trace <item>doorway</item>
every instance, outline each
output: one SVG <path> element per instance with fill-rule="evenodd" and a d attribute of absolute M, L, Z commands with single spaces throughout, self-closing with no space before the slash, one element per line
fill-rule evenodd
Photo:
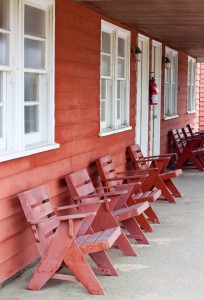
<path fill-rule="evenodd" d="M 152 104 L 150 107 L 150 155 L 159 155 L 160 153 L 160 130 L 161 108 L 161 78 L 162 56 L 162 44 L 154 40 L 152 42 L 152 56 L 150 72 L 150 76 L 153 76 L 157 85 L 158 91 L 158 104 L 153 106 Z"/>
<path fill-rule="evenodd" d="M 140 62 L 137 62 L 137 89 L 136 112 L 136 121 L 135 136 L 136 134 L 135 142 L 140 145 L 142 151 L 145 157 L 148 155 L 148 140 L 149 110 L 149 38 L 138 33 L 138 46 L 142 52 L 142 58 Z"/>

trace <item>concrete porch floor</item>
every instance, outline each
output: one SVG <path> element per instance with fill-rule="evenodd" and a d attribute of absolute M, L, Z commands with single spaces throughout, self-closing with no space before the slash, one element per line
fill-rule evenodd
<path fill-rule="evenodd" d="M 27 291 L 26 287 L 34 271 L 35 267 L 30 268 L 19 277 L 4 287 L 0 291 L 0 300 L 32 300 L 36 299 L 40 300 L 85 299 L 124 299 L 147 300 L 199 300 L 204 299 L 204 189 L 204 173 L 194 170 L 185 170 L 181 176 L 175 180 L 177 186 L 183 194 L 183 199 L 176 199 L 176 205 L 158 201 L 152 205 L 162 221 L 160 225 L 153 225 L 154 233 L 147 233 L 146 235 L 151 245 L 139 245 L 132 243 L 138 255 L 137 257 L 127 257 L 122 255 L 119 250 L 110 249 L 108 253 L 119 274 L 119 277 L 110 277 L 100 276 L 98 277 L 107 295 L 105 296 L 97 296 L 88 294 L 80 283 L 63 282 L 55 280 L 51 280 L 39 291 Z"/>

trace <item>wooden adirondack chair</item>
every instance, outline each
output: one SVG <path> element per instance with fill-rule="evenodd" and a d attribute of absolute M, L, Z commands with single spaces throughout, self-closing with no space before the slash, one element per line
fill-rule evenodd
<path fill-rule="evenodd" d="M 128 152 L 133 164 L 134 168 L 137 170 L 149 170 L 149 177 L 145 179 L 142 188 L 143 191 L 149 190 L 155 187 L 161 190 L 162 195 L 171 203 L 176 203 L 173 196 L 178 197 L 182 197 L 179 191 L 176 187 L 172 181 L 172 179 L 182 174 L 182 170 L 178 169 L 173 171 L 166 171 L 166 168 L 172 155 L 175 154 L 167 154 L 163 155 L 153 156 L 144 157 L 138 144 L 128 147 Z"/>
<path fill-rule="evenodd" d="M 196 132 L 193 126 L 191 125 L 193 124 L 187 124 L 187 126 L 186 126 L 188 129 L 191 135 L 192 136 L 199 135 L 204 136 L 204 131 L 198 131 Z"/>
<path fill-rule="evenodd" d="M 204 132 L 196 132 L 191 124 L 189 124 L 184 128 L 182 128 L 183 133 L 186 139 L 187 138 L 191 138 L 195 137 L 196 138 L 201 138 L 199 147 L 204 147 Z"/>
<path fill-rule="evenodd" d="M 148 244 L 148 241 L 141 230 L 134 218 L 135 216 L 140 214 L 149 207 L 148 201 L 146 202 L 128 207 L 126 205 L 126 194 L 128 194 L 131 185 L 126 185 L 124 194 L 124 189 L 120 189 L 116 192 L 108 192 L 104 193 L 104 189 L 102 188 L 99 189 L 100 193 L 97 193 L 86 169 L 66 175 L 65 179 L 69 189 L 74 201 L 79 201 L 84 204 L 88 203 L 93 203 L 93 204 L 92 211 L 97 213 L 91 226 L 94 232 L 99 230 L 106 229 L 114 226 L 118 226 L 119 221 L 123 226 L 129 233 L 126 237 L 123 231 L 121 235 L 115 242 L 115 246 L 122 251 L 124 255 L 136 256 L 136 253 L 129 241 L 128 238 L 132 238 L 141 244 Z M 101 197 L 105 199 L 110 199 L 106 206 L 97 204 L 97 205 L 92 202 L 94 201 L 98 201 Z M 86 207 L 84 206 L 82 211 L 86 213 Z"/>
<path fill-rule="evenodd" d="M 115 190 L 121 189 L 125 189 L 125 182 L 132 182 L 133 184 L 128 195 L 126 197 L 126 203 L 129 207 L 138 203 L 147 202 L 145 201 L 151 202 L 155 201 L 160 195 L 162 193 L 158 190 L 152 191 L 146 191 L 144 194 L 141 190 L 141 185 L 137 185 L 138 181 L 143 182 L 149 176 L 143 172 L 138 171 L 131 172 L 125 172 L 117 173 L 111 157 L 110 155 L 97 159 L 96 163 L 99 174 L 103 185 L 111 190 L 111 187 L 114 183 L 119 185 L 119 187 L 115 187 Z M 136 221 L 140 224 L 141 228 L 148 232 L 153 232 L 152 228 L 147 220 L 144 215 L 145 213 L 148 217 L 148 220 L 156 223 L 160 223 L 159 219 L 156 214 L 150 205 L 144 212 L 144 214 L 140 214 L 139 216 L 135 216 Z"/>
<path fill-rule="evenodd" d="M 172 140 L 178 156 L 178 160 L 176 164 L 175 168 L 179 168 L 185 165 L 190 161 L 190 163 L 200 171 L 204 171 L 204 147 L 201 147 L 201 142 L 202 138 L 198 137 L 186 138 L 185 137 L 181 128 L 177 129 L 175 129 L 170 132 Z"/>
<path fill-rule="evenodd" d="M 23 210 L 32 230 L 41 259 L 39 264 L 29 284 L 28 288 L 32 290 L 39 290 L 50 278 L 63 280 L 78 281 L 82 283 L 89 293 L 94 294 L 105 294 L 104 290 L 95 275 L 93 270 L 101 274 L 114 275 L 118 275 L 104 250 L 109 249 L 121 234 L 121 229 L 117 226 L 92 234 L 86 232 L 95 217 L 94 212 L 57 216 L 48 196 L 44 186 L 41 186 L 18 194 Z M 88 254 L 97 265 L 98 267 L 92 269 L 85 258 L 85 254 Z M 66 275 L 58 272 L 64 267 L 68 267 L 72 271 L 73 275 Z M 82 205 L 71 205 L 68 207 L 75 210 Z"/>

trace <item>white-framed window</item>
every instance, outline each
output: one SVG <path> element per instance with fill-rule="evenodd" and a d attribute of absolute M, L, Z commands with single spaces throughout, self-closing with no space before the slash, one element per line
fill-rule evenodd
<path fill-rule="evenodd" d="M 196 64 L 196 59 L 189 56 L 188 57 L 188 70 L 187 87 L 187 112 L 195 112 L 195 82 Z"/>
<path fill-rule="evenodd" d="M 3 161 L 36 153 L 56 148 L 60 145 L 54 144 L 54 0 L 21 0 L 17 1 L 9 0 L 0 0 L 0 161 Z"/>
<path fill-rule="evenodd" d="M 129 80 L 130 74 L 130 32 L 124 29 L 102 20 L 101 25 L 101 53 L 100 82 L 100 135 L 112 134 L 124 130 L 130 129 L 129 122 L 129 108 L 130 102 L 129 97 L 130 84 Z"/>
<path fill-rule="evenodd" d="M 177 117 L 177 100 L 178 80 L 178 52 L 170 48 L 166 47 L 165 48 L 165 57 L 169 58 L 170 62 L 170 67 L 169 69 L 165 68 L 165 79 L 164 98 L 164 117 L 165 119 Z"/>

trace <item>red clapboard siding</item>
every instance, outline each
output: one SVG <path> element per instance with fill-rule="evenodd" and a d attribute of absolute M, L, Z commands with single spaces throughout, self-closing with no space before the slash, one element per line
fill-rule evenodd
<path fill-rule="evenodd" d="M 204 130 L 204 63 L 201 63 L 200 66 L 200 95 L 200 111 L 199 128 L 200 130 Z"/>
<path fill-rule="evenodd" d="M 4 281 L 32 262 L 39 256 L 34 244 L 32 235 L 16 195 L 20 192 L 38 185 L 44 184 L 55 205 L 62 205 L 69 202 L 69 193 L 64 178 L 67 173 L 85 168 L 87 168 L 94 182 L 98 184 L 98 176 L 95 164 L 96 159 L 110 153 L 118 170 L 124 170 L 126 166 L 126 147 L 134 143 L 135 109 L 136 87 L 135 59 L 131 52 L 130 73 L 130 124 L 134 129 L 104 137 L 99 137 L 100 111 L 100 51 L 101 19 L 109 21 L 127 29 L 131 30 L 131 43 L 135 44 L 138 32 L 100 15 L 71 0 L 56 0 L 56 25 L 55 48 L 55 139 L 60 145 L 60 149 L 44 152 L 38 154 L 1 163 L 0 186 L 0 283 Z M 178 95 L 179 118 L 167 121 L 161 120 L 161 151 L 168 152 L 168 133 L 172 128 L 180 127 L 187 122 L 198 126 L 198 116 L 186 114 L 187 80 L 187 54 L 179 51 L 179 84 L 181 91 Z M 201 74 L 204 78 L 203 70 L 198 70 Z M 204 101 L 200 104 L 204 108 Z M 197 107 L 199 98 L 197 95 Z"/>
<path fill-rule="evenodd" d="M 33 243 L 29 245 L 28 246 L 28 247 L 20 252 L 16 253 L 16 255 L 7 260 L 4 261 L 0 266 L 0 271 L 1 269 L 0 276 L 0 282 L 2 282 L 6 279 L 17 273 L 19 271 L 25 266 L 26 266 L 31 263 L 36 259 L 37 259 L 39 255 L 37 251 L 36 247 Z"/>
<path fill-rule="evenodd" d="M 173 150 L 171 141 L 169 137 L 169 131 L 175 128 L 185 127 L 189 123 L 194 124 L 198 124 L 199 120 L 199 112 L 191 114 L 187 114 L 187 81 L 188 59 L 188 54 L 180 51 L 178 57 L 178 87 L 180 88 L 178 92 L 178 113 L 179 117 L 174 119 L 164 120 L 163 117 L 163 109 L 164 105 L 163 94 L 162 97 L 161 130 L 161 153 L 166 153 Z M 199 104 L 199 93 L 196 93 L 196 108 Z M 199 64 L 195 74 L 200 73 Z M 197 80 L 195 84 L 199 85 L 199 80 Z M 164 82 L 164 73 L 161 80 Z M 195 91 L 199 91 L 199 87 L 198 89 Z"/>

